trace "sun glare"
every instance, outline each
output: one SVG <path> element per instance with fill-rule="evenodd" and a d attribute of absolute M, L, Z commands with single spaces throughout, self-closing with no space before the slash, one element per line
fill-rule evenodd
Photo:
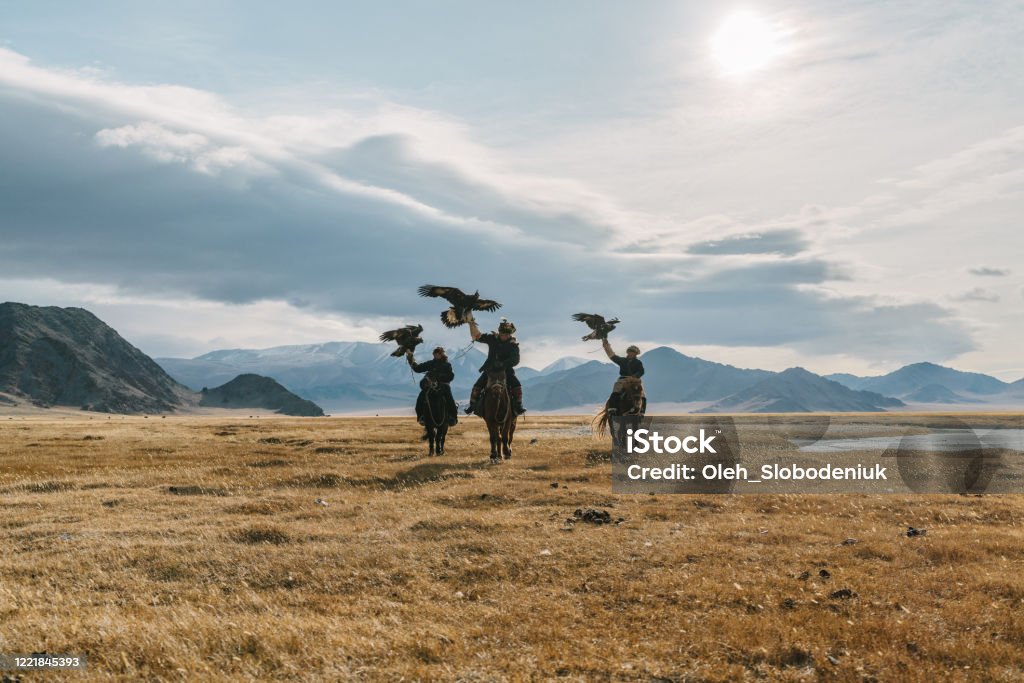
<path fill-rule="evenodd" d="M 745 10 L 739 10 L 728 16 L 712 37 L 710 41 L 713 56 L 724 73 L 735 76 L 742 76 L 767 66 L 786 51 L 784 43 L 785 31 L 755 13 Z"/>

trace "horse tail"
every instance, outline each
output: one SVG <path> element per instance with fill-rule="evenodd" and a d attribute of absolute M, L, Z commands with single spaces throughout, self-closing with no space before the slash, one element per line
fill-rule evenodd
<path fill-rule="evenodd" d="M 591 424 L 592 430 L 597 432 L 598 434 L 603 435 L 607 433 L 609 417 L 606 405 L 597 414 Z"/>

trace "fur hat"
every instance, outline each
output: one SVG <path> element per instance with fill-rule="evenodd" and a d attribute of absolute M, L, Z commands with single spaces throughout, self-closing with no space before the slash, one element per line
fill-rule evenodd
<path fill-rule="evenodd" d="M 635 345 L 630 345 L 626 350 L 627 353 L 632 352 L 636 352 L 634 353 L 640 354 L 640 348 Z"/>
<path fill-rule="evenodd" d="M 513 334 L 516 332 L 516 328 L 514 324 L 506 319 L 507 318 L 502 318 L 498 326 L 498 334 L 504 333 Z"/>

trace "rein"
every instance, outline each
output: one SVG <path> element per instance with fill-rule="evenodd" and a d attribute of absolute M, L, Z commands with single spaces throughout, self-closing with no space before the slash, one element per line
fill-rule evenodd
<path fill-rule="evenodd" d="M 439 387 L 439 383 L 433 382 L 429 388 L 425 390 L 425 401 L 430 418 L 432 428 L 436 429 L 442 426 L 443 422 L 447 420 L 447 401 L 444 401 L 444 397 L 440 395 Z M 444 405 L 441 410 L 441 420 L 439 421 L 435 418 L 433 407 L 431 400 L 431 394 L 440 396 Z"/>
<path fill-rule="evenodd" d="M 488 387 L 488 391 L 492 390 L 496 387 L 501 387 L 501 393 L 499 396 L 504 395 L 504 414 L 502 418 L 496 421 L 499 425 L 506 426 L 511 412 L 511 396 L 506 382 L 502 381 L 503 382 L 497 382 Z"/>

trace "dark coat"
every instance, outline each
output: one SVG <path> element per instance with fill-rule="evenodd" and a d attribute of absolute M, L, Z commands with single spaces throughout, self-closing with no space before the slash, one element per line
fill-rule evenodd
<path fill-rule="evenodd" d="M 493 369 L 504 369 L 514 376 L 513 368 L 520 363 L 520 354 L 518 342 L 513 339 L 504 342 L 494 332 L 479 335 L 477 341 L 488 346 L 488 355 L 479 372 L 486 372 Z"/>
<path fill-rule="evenodd" d="M 610 358 L 619 368 L 619 377 L 632 377 L 639 378 L 644 375 L 644 369 L 643 364 L 639 358 L 630 359 L 627 357 L 623 357 L 615 355 Z"/>
<path fill-rule="evenodd" d="M 419 373 L 427 373 L 427 377 L 437 382 L 444 383 L 449 383 L 454 380 L 454 372 L 451 363 L 446 360 L 438 360 L 432 359 L 421 363 L 412 363 L 411 366 L 414 372 Z"/>

